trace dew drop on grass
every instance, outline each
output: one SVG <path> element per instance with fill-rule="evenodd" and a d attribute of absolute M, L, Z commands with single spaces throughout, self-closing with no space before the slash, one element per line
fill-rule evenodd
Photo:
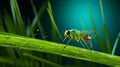
<path fill-rule="evenodd" d="M 43 47 L 38 47 L 41 49 Z"/>
<path fill-rule="evenodd" d="M 35 30 L 38 32 L 39 32 L 39 29 Z"/>

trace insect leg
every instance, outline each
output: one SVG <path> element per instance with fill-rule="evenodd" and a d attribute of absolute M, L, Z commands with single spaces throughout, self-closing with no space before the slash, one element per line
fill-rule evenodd
<path fill-rule="evenodd" d="M 90 56 L 92 59 L 92 54 L 91 49 L 87 44 L 85 41 L 86 40 L 82 40 L 85 45 L 90 51 Z M 91 45 L 92 45 L 92 44 L 91 43 Z"/>
<path fill-rule="evenodd" d="M 92 46 L 92 41 L 88 41 L 90 42 L 90 47 L 92 50 L 93 44 Z"/>
<path fill-rule="evenodd" d="M 85 45 L 89 50 L 90 48 L 87 44 L 85 40 L 82 40 Z"/>
<path fill-rule="evenodd" d="M 69 44 L 72 39 L 70 38 L 66 44 Z M 67 45 L 65 45 L 64 47 L 65 49 Z"/>
<path fill-rule="evenodd" d="M 93 35 L 93 38 L 91 35 L 92 39 L 96 37 L 97 36 L 99 32 L 96 32 L 98 33 L 95 33 L 95 35 Z"/>
<path fill-rule="evenodd" d="M 80 43 L 85 49 L 85 46 L 82 42 L 81 40 Z"/>
<path fill-rule="evenodd" d="M 68 43 L 71 43 L 69 42 L 73 39 L 70 38 L 64 47 L 63 50 L 66 48 Z"/>
<path fill-rule="evenodd" d="M 63 40 L 63 43 L 67 38 L 66 36 Z"/>

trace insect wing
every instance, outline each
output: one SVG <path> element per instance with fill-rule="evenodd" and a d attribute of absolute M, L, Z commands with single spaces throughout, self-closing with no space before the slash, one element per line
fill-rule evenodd
<path fill-rule="evenodd" d="M 92 30 L 88 31 L 82 31 L 80 32 L 86 36 L 88 36 L 92 38 L 93 40 L 95 38 L 98 33 L 96 30 Z"/>

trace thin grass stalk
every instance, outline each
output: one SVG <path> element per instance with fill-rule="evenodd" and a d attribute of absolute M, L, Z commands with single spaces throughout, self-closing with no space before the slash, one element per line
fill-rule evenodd
<path fill-rule="evenodd" d="M 117 47 L 120 37 L 120 33 L 119 33 L 115 41 L 112 51 L 112 55 L 115 55 L 115 51 Z"/>
<path fill-rule="evenodd" d="M 17 24 L 16 17 L 13 5 L 13 0 L 10 0 L 10 6 L 11 10 L 14 23 L 17 28 Z"/>
<path fill-rule="evenodd" d="M 111 53 L 111 48 L 110 39 L 108 33 L 107 27 L 105 23 L 104 14 L 102 3 L 102 0 L 99 0 L 100 4 L 100 6 L 102 17 L 103 26 L 104 34 L 106 42 L 107 50 L 108 53 Z"/>
<path fill-rule="evenodd" d="M 22 18 L 19 7 L 17 1 L 18 0 L 14 0 L 14 6 L 13 6 L 15 10 L 16 14 L 17 24 L 18 22 L 18 27 L 19 27 L 21 31 L 20 34 L 25 35 L 25 30 L 24 23 L 22 19 Z"/>
<path fill-rule="evenodd" d="M 54 28 L 56 31 L 60 39 L 62 40 L 62 37 L 60 33 L 59 29 L 58 29 L 56 24 L 54 18 L 51 5 L 50 1 L 48 0 L 48 6 L 47 10 L 49 14 L 51 21 L 51 22 L 54 27 Z"/>
<path fill-rule="evenodd" d="M 12 10 L 12 14 L 14 21 L 14 22 L 16 25 L 16 31 L 19 33 L 17 34 L 25 35 L 25 30 L 24 25 L 21 14 L 19 8 L 19 7 L 16 0 L 10 0 L 11 10 Z M 18 32 L 18 30 L 19 30 L 19 31 Z"/>
<path fill-rule="evenodd" d="M 41 19 L 43 14 L 45 11 L 47 6 L 47 2 L 44 2 L 44 3 L 41 7 L 37 14 L 37 16 L 35 16 L 34 21 L 33 19 L 31 29 L 35 29 L 33 28 L 38 24 L 36 23 L 40 23 L 37 21 L 41 21 L 39 20 Z"/>
<path fill-rule="evenodd" d="M 40 29 L 40 30 L 42 33 L 41 33 L 43 37 L 43 32 L 42 27 L 40 27 L 41 23 L 40 25 L 40 21 L 44 12 L 45 12 L 47 6 L 47 2 L 45 1 L 38 12 L 38 14 L 33 3 L 32 2 L 31 0 L 31 4 L 33 5 L 33 9 L 35 16 L 34 20 L 32 22 L 32 27 L 31 25 L 30 31 L 31 37 L 34 37 L 33 32 L 33 31 L 37 25 Z"/>

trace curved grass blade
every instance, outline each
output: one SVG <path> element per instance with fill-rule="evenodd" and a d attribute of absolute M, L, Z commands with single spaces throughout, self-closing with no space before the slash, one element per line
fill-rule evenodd
<path fill-rule="evenodd" d="M 36 16 L 36 10 L 35 13 L 35 17 L 32 23 L 31 29 L 35 29 L 34 28 L 39 22 L 42 17 L 42 16 L 45 11 L 47 6 L 47 2 L 45 2 L 41 7 Z M 34 10 L 34 9 L 33 8 L 33 10 Z"/>
<path fill-rule="evenodd" d="M 112 55 L 116 54 L 115 53 L 116 47 L 117 49 L 118 42 L 120 38 L 120 33 L 119 33 L 115 41 L 112 51 Z"/>
<path fill-rule="evenodd" d="M 25 29 L 24 25 L 21 14 L 19 8 L 18 4 L 16 0 L 10 0 L 10 4 L 13 18 L 15 25 L 16 28 L 15 28 L 18 34 L 25 35 Z"/>
<path fill-rule="evenodd" d="M 62 40 L 62 37 L 59 31 L 59 29 L 58 29 L 56 24 L 54 18 L 51 5 L 50 1 L 48 0 L 48 6 L 47 10 L 49 14 L 51 21 L 52 25 L 56 31 L 61 40 Z"/>

